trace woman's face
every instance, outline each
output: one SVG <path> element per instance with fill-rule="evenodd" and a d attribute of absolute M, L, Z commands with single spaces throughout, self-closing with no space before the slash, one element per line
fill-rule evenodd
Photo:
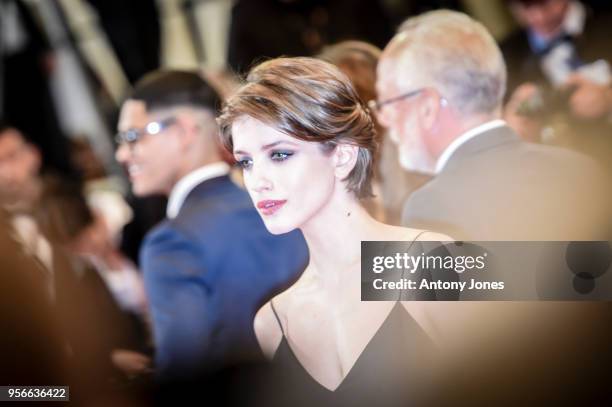
<path fill-rule="evenodd" d="M 288 136 L 261 122 L 249 117 L 244 117 L 234 123 L 232 129 L 235 159 L 243 169 L 245 185 L 255 206 L 262 217 L 267 228 L 272 234 L 282 234 L 303 226 L 328 203 L 334 190 L 336 180 L 333 161 L 333 154 L 326 154 L 319 143 L 307 142 Z"/>

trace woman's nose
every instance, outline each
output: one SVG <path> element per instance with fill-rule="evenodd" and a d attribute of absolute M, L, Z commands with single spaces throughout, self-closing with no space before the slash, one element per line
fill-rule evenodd
<path fill-rule="evenodd" d="M 272 183 L 267 173 L 264 168 L 259 168 L 254 165 L 251 170 L 248 182 L 252 190 L 259 193 L 261 192 L 268 191 L 272 189 Z"/>

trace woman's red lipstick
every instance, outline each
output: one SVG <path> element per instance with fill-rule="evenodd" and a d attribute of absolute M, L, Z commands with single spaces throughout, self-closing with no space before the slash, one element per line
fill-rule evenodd
<path fill-rule="evenodd" d="M 274 214 L 278 210 L 288 201 L 284 200 L 264 200 L 257 203 L 257 207 L 263 215 L 267 215 L 266 216 Z"/>

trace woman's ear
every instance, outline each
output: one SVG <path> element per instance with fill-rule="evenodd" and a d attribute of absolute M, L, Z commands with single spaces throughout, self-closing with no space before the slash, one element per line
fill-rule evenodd
<path fill-rule="evenodd" d="M 345 179 L 353 169 L 356 163 L 359 151 L 359 147 L 357 146 L 346 144 L 338 144 L 335 148 L 333 155 L 335 170 L 335 175 L 340 179 Z"/>

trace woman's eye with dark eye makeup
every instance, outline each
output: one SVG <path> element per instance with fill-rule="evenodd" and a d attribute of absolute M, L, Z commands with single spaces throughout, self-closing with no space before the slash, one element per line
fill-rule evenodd
<path fill-rule="evenodd" d="M 277 161 L 285 161 L 295 153 L 288 151 L 273 151 L 270 156 L 272 160 Z"/>
<path fill-rule="evenodd" d="M 237 159 L 237 165 L 244 170 L 248 170 L 252 165 L 252 159 L 248 158 L 239 158 L 241 159 Z"/>

